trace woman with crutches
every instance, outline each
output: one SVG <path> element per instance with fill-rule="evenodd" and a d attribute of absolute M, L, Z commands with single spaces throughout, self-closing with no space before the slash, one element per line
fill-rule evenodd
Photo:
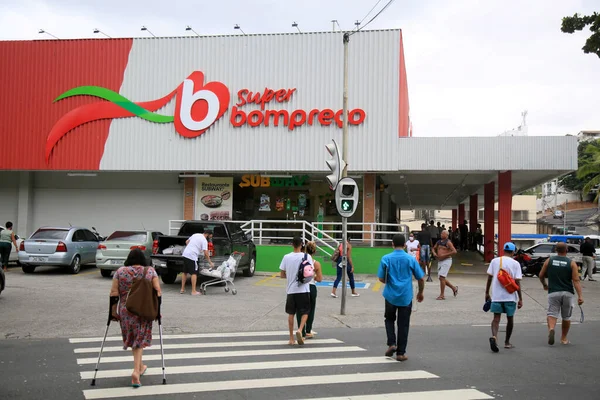
<path fill-rule="evenodd" d="M 153 288 L 155 289 L 158 296 L 159 306 L 161 302 L 161 290 L 158 277 L 155 270 L 151 267 L 147 267 L 147 259 L 142 251 L 138 249 L 134 249 L 130 253 L 123 267 L 119 268 L 114 275 L 112 287 L 110 292 L 111 302 L 111 307 L 118 300 L 117 313 L 121 328 L 123 340 L 123 349 L 131 348 L 133 353 L 134 363 L 134 368 L 131 377 L 131 386 L 136 387 L 141 387 L 140 377 L 146 372 L 147 366 L 143 364 L 142 358 L 143 348 L 151 346 L 153 321 L 142 318 L 129 312 L 126 307 L 127 297 L 130 289 L 135 279 L 143 276 L 144 279 L 151 280 Z M 157 317 L 160 323 L 160 305 L 159 308 L 159 314 Z"/>

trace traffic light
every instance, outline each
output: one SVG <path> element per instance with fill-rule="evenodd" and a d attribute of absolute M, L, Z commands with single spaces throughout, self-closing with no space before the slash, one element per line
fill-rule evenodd
<path fill-rule="evenodd" d="M 335 190 L 342 176 L 342 172 L 347 164 L 343 161 L 336 142 L 332 139 L 331 143 L 326 145 L 327 150 L 332 159 L 326 160 L 326 163 L 331 172 L 326 178 L 331 190 Z"/>
<path fill-rule="evenodd" d="M 350 178 L 344 178 L 339 181 L 337 186 L 335 195 L 336 207 L 340 216 L 347 218 L 351 217 L 357 209 L 359 197 L 359 190 L 355 181 Z"/>

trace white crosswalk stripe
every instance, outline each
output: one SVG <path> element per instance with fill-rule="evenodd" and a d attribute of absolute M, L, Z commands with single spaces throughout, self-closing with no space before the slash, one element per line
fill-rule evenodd
<path fill-rule="evenodd" d="M 153 346 L 145 350 L 143 358 L 148 367 L 142 379 L 143 387 L 133 389 L 130 385 L 133 362 L 131 351 L 125 352 L 121 346 L 105 345 L 94 388 L 88 385 L 93 377 L 102 338 L 74 338 L 69 340 L 76 356 L 87 356 L 76 359 L 82 381 L 82 392 L 85 399 L 135 398 L 149 396 L 162 399 L 183 399 L 192 394 L 209 394 L 219 397 L 221 392 L 237 392 L 244 398 L 252 398 L 253 391 L 259 391 L 258 398 L 264 398 L 270 389 L 277 391 L 276 399 L 287 388 L 288 398 L 323 400 L 379 400 L 402 399 L 430 400 L 442 398 L 446 400 L 468 400 L 493 399 L 489 395 L 474 389 L 402 391 L 399 382 L 435 382 L 441 378 L 428 371 L 406 368 L 409 364 L 401 363 L 335 338 L 322 338 L 307 340 L 304 346 L 288 346 L 286 331 L 269 332 L 246 332 L 164 335 L 164 350 L 167 378 L 167 384 L 162 386 L 162 375 L 160 346 L 156 336 Z M 332 388 L 337 388 L 334 394 L 341 397 L 321 397 Z M 122 339 L 118 336 L 111 336 L 106 340 L 114 343 Z M 313 389 L 302 396 L 307 386 Z M 422 388 L 429 388 L 423 383 Z"/>

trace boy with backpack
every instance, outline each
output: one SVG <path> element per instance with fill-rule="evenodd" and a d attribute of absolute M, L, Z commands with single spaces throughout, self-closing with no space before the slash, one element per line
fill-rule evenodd
<path fill-rule="evenodd" d="M 289 345 L 294 345 L 295 341 L 294 336 L 294 317 L 296 313 L 301 315 L 300 323 L 295 335 L 299 345 L 304 345 L 304 340 L 302 331 L 307 321 L 311 309 L 310 300 L 310 290 L 309 283 L 312 278 L 311 273 L 313 261 L 312 257 L 302 251 L 303 244 L 301 237 L 294 237 L 292 241 L 293 251 L 283 257 L 280 267 L 280 277 L 287 280 L 287 296 L 285 310 L 288 315 L 289 341 Z"/>

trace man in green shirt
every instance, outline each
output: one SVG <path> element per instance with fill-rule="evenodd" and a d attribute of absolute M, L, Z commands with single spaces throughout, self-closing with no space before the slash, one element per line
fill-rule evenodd
<path fill-rule="evenodd" d="M 555 339 L 555 327 L 560 314 L 562 318 L 562 331 L 561 342 L 564 346 L 570 343 L 567 337 L 570 326 L 570 321 L 574 304 L 574 287 L 577 292 L 578 298 L 578 305 L 582 305 L 584 302 L 579 278 L 578 267 L 576 263 L 567 257 L 567 244 L 562 242 L 557 244 L 556 248 L 557 256 L 553 256 L 546 260 L 540 273 L 539 278 L 543 285 L 544 289 L 548 291 L 548 303 L 547 320 L 549 333 L 548 334 L 548 344 L 553 346 Z M 546 275 L 548 278 L 548 286 L 546 283 Z"/>

